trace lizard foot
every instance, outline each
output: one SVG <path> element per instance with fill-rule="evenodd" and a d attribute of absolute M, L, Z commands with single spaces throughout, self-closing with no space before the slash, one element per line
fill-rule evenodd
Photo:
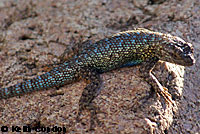
<path fill-rule="evenodd" d="M 168 104 L 171 104 L 169 103 L 173 104 L 175 102 L 173 102 L 171 94 L 169 93 L 167 88 L 166 87 L 162 87 L 159 91 L 159 92 Z"/>
<path fill-rule="evenodd" d="M 93 131 L 94 130 L 96 125 L 94 124 L 97 124 L 99 126 L 103 126 L 104 124 L 103 122 L 98 119 L 97 114 L 100 113 L 106 113 L 102 111 L 98 108 L 98 107 L 93 104 L 88 105 L 90 106 L 84 107 L 86 108 L 80 107 L 76 118 L 77 123 L 78 122 L 80 122 L 81 118 L 80 120 L 80 115 L 81 115 L 83 110 L 89 110 L 90 112 L 90 124 L 89 131 Z"/>

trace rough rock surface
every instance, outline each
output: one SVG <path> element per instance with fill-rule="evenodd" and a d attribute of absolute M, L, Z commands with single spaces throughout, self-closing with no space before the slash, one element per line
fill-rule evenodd
<path fill-rule="evenodd" d="M 154 92 L 150 90 L 150 86 L 138 76 L 138 66 L 120 69 L 103 74 L 102 77 L 104 81 L 102 93 L 94 100 L 105 113 L 98 114 L 98 118 L 105 124 L 101 126 L 97 125 L 94 131 L 88 131 L 89 125 L 89 115 L 87 111 L 81 116 L 82 122 L 78 124 L 75 120 L 78 107 L 78 102 L 82 91 L 86 84 L 82 81 L 67 85 L 56 90 L 54 89 L 37 92 L 19 97 L 16 97 L 5 100 L 0 100 L 0 127 L 5 126 L 36 126 L 50 127 L 57 126 L 66 128 L 67 132 L 72 133 L 168 133 L 172 134 L 181 133 L 196 133 L 200 132 L 200 64 L 199 56 L 200 48 L 200 0 L 140 0 L 104 0 L 100 1 L 90 0 L 41 0 L 0 0 L 0 7 L 0 83 L 1 87 L 10 86 L 27 79 L 30 79 L 47 71 L 51 68 L 53 64 L 60 62 L 60 57 L 66 48 L 73 46 L 75 43 L 89 39 L 96 41 L 117 32 L 130 29 L 137 27 L 142 27 L 162 32 L 169 33 L 181 37 L 194 45 L 196 62 L 194 66 L 185 68 L 174 64 L 159 62 L 154 70 L 154 73 L 163 86 L 167 87 L 173 98 L 175 105 L 165 105 L 164 100 L 160 99 Z M 66 54 L 65 58 L 69 57 Z"/>

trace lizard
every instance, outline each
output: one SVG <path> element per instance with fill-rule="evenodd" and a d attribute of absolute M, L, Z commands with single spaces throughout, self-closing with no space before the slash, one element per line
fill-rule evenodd
<path fill-rule="evenodd" d="M 172 103 L 172 99 L 170 94 L 166 88 L 162 86 L 155 76 L 152 74 L 152 70 L 157 62 L 160 60 L 184 66 L 191 66 L 195 63 L 194 52 L 193 47 L 191 43 L 185 41 L 179 37 L 168 34 L 157 32 L 142 28 L 137 28 L 137 29 L 121 32 L 118 33 L 100 40 L 94 43 L 92 41 L 88 41 L 82 45 L 76 54 L 61 64 L 57 67 L 53 68 L 52 70 L 34 78 L 12 86 L 5 88 L 0 88 L 0 99 L 7 99 L 15 96 L 19 96 L 36 91 L 47 89 L 54 87 L 58 87 L 67 84 L 72 83 L 81 79 L 85 79 L 87 84 L 83 91 L 79 101 L 79 109 L 77 115 L 77 121 L 83 110 L 89 110 L 91 117 L 90 122 L 93 126 L 95 118 L 97 121 L 97 106 L 92 102 L 99 94 L 101 90 L 102 80 L 100 76 L 101 74 L 118 68 L 127 67 L 131 67 L 136 65 L 140 65 L 140 76 L 151 85 L 156 92 L 161 94 L 165 99 L 168 103 Z"/>

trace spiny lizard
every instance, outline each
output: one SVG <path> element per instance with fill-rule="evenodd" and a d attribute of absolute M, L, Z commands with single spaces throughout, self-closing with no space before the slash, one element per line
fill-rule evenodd
<path fill-rule="evenodd" d="M 144 79 L 146 81 L 154 88 L 156 92 L 160 93 L 168 102 L 172 102 L 171 97 L 166 88 L 162 87 L 162 86 L 156 78 L 151 72 L 157 62 L 160 60 L 184 66 L 192 66 L 195 62 L 193 48 L 191 44 L 178 37 L 167 34 L 156 32 L 141 28 L 137 29 L 118 33 L 110 37 L 100 40 L 95 43 L 89 42 L 84 44 L 80 49 L 77 54 L 70 59 L 48 72 L 33 79 L 28 80 L 10 87 L 0 89 L 0 99 L 6 99 L 11 97 L 18 96 L 35 91 L 41 90 L 70 83 L 71 83 L 77 80 L 84 79 L 87 81 L 87 85 L 84 89 L 81 97 L 79 101 L 79 107 L 78 118 L 83 110 L 86 109 L 91 112 L 91 125 L 95 122 L 92 120 L 96 118 L 96 106 L 92 102 L 94 99 L 100 93 L 102 81 L 100 75 L 102 73 L 118 68 L 132 66 L 137 65 L 141 65 L 140 69 L 141 75 Z"/>

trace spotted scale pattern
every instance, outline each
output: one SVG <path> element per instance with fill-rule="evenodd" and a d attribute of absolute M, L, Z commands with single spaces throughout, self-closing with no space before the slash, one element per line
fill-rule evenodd
<path fill-rule="evenodd" d="M 135 30 L 132 31 L 122 32 L 111 37 L 103 39 L 95 43 L 90 47 L 86 49 L 85 49 L 81 52 L 80 57 L 82 59 L 83 63 L 91 67 L 96 69 L 97 71 L 101 73 L 109 71 L 117 68 L 129 66 L 137 65 L 149 58 L 155 56 L 155 52 L 156 43 L 161 39 L 162 33 L 161 35 L 157 35 L 156 36 L 154 32 L 140 31 L 136 32 Z"/>
<path fill-rule="evenodd" d="M 16 85 L 6 88 L 4 88 L 0 89 L 0 97 L 1 99 L 6 98 L 10 98 L 10 97 L 22 95 L 27 93 L 31 93 L 31 92 L 49 88 L 52 87 L 58 87 L 65 84 L 72 82 L 75 80 L 76 80 L 76 74 L 78 69 L 76 64 L 72 62 L 66 62 L 64 63 L 58 67 L 55 68 L 49 72 L 46 73 L 33 79 L 28 80 L 24 82 L 16 84 Z"/>
<path fill-rule="evenodd" d="M 0 88 L 0 99 L 6 99 L 15 96 L 23 95 L 23 94 L 48 88 L 53 87 L 58 87 L 65 84 L 74 82 L 76 80 L 82 79 L 86 80 L 87 84 L 82 93 L 82 95 L 79 101 L 79 111 L 77 117 L 77 121 L 79 121 L 79 117 L 84 109 L 91 111 L 91 118 L 90 122 L 92 128 L 96 122 L 93 121 L 99 122 L 96 115 L 99 108 L 93 103 L 94 98 L 98 96 L 101 90 L 101 86 L 102 82 L 100 74 L 111 70 L 123 67 L 128 67 L 136 65 L 140 65 L 140 76 L 152 86 L 155 90 L 157 92 L 163 96 L 167 103 L 173 103 L 171 96 L 168 92 L 168 90 L 162 86 L 156 78 L 151 72 L 158 61 L 161 60 L 184 66 L 190 66 L 195 63 L 194 54 L 193 48 L 191 44 L 178 37 L 169 34 L 165 34 L 148 30 L 146 29 L 141 28 L 133 30 L 119 33 L 107 38 L 105 38 L 94 43 L 90 41 L 87 43 L 83 43 L 81 48 L 79 48 L 78 53 L 68 61 L 55 68 L 49 72 L 35 78 L 15 85 L 7 88 Z"/>

